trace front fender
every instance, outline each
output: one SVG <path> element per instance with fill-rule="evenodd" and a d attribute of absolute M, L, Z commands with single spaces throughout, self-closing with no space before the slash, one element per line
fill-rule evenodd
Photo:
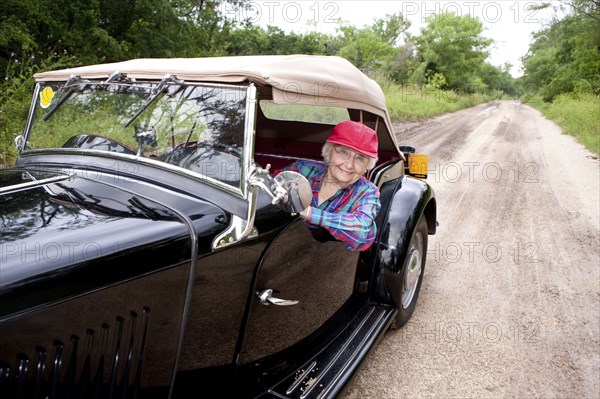
<path fill-rule="evenodd" d="M 388 281 L 400 272 L 410 240 L 421 217 L 427 217 L 428 234 L 435 234 L 436 226 L 436 202 L 434 192 L 431 186 L 424 181 L 405 176 L 395 182 L 390 182 L 381 187 L 381 197 L 383 208 L 377 219 L 378 237 L 371 250 L 375 266 L 375 273 L 371 287 L 371 295 L 379 301 L 395 304 L 388 290 Z"/>

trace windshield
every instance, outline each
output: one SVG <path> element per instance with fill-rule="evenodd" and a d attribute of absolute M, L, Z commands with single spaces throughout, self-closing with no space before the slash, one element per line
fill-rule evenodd
<path fill-rule="evenodd" d="M 107 152 L 156 161 L 187 170 L 239 189 L 243 154 L 247 86 L 189 84 L 166 76 L 161 82 L 134 82 L 122 77 L 119 81 L 90 81 L 72 78 L 67 82 L 39 82 L 39 92 L 24 151 L 52 149 Z"/>

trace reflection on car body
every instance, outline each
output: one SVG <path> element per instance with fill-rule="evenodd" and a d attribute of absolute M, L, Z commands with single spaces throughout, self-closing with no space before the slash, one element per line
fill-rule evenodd
<path fill-rule="evenodd" d="M 25 133 L 15 141 L 20 152 L 15 166 L 0 173 L 0 397 L 186 398 L 190 390 L 201 396 L 232 398 L 325 398 L 337 396 L 367 354 L 388 328 L 399 328 L 410 318 L 415 308 L 424 271 L 428 235 L 436 232 L 436 198 L 425 180 L 427 168 L 412 147 L 399 147 L 392 129 L 380 86 L 342 58 L 300 55 L 179 59 L 134 60 L 39 73 Z M 316 241 L 297 214 L 306 203 L 303 178 L 280 173 L 296 160 L 320 160 L 321 148 L 333 126 L 343 120 L 359 121 L 377 132 L 379 161 L 366 177 L 379 188 L 382 207 L 377 217 L 377 239 L 366 252 L 349 251 L 341 241 Z M 316 94 L 310 87 L 315 84 L 336 89 Z"/>

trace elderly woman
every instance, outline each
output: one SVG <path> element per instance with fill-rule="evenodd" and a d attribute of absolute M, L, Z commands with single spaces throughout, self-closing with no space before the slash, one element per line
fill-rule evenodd
<path fill-rule="evenodd" d="M 344 121 L 334 127 L 322 149 L 323 162 L 309 161 L 297 161 L 286 168 L 300 173 L 306 177 L 311 185 L 313 193 L 311 204 L 300 213 L 316 239 L 323 241 L 334 239 L 344 242 L 349 250 L 362 251 L 368 249 L 372 244 L 376 235 L 375 217 L 381 206 L 377 187 L 364 177 L 367 171 L 373 168 L 377 160 L 377 152 L 378 144 L 376 132 L 361 123 L 352 121 Z"/>

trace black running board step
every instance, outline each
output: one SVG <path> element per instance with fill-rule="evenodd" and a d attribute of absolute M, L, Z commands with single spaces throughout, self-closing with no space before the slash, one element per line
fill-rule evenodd
<path fill-rule="evenodd" d="M 270 389 L 267 393 L 276 398 L 313 399 L 329 399 L 337 396 L 356 370 L 361 362 L 387 329 L 396 312 L 394 307 L 382 304 L 365 304 L 357 313 L 355 317 L 325 349 L 306 362 L 291 375 Z"/>

